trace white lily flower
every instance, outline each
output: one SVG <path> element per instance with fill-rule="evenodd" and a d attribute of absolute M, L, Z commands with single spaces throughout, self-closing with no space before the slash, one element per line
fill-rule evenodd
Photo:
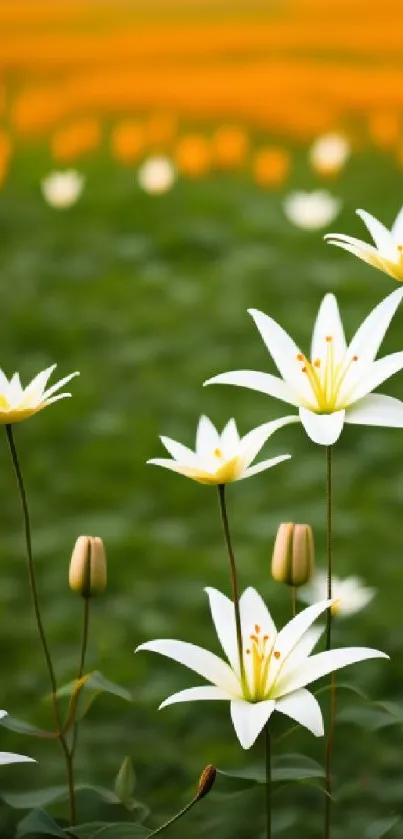
<path fill-rule="evenodd" d="M 341 200 L 335 197 L 329 192 L 325 190 L 316 190 L 311 192 L 295 191 L 286 196 L 283 203 L 283 207 L 285 215 L 295 226 L 308 230 L 316 230 L 324 227 L 331 223 L 339 213 L 341 206 Z"/>
<path fill-rule="evenodd" d="M 163 194 L 173 187 L 176 177 L 176 171 L 171 161 L 165 157 L 151 157 L 143 163 L 138 172 L 138 181 L 141 188 L 146 192 L 152 194 Z"/>
<path fill-rule="evenodd" d="M 19 374 L 15 372 L 10 381 L 0 368 L 0 424 L 9 424 L 19 422 L 28 418 L 49 405 L 63 398 L 70 397 L 71 393 L 55 393 L 74 377 L 80 375 L 78 371 L 68 375 L 46 390 L 47 381 L 57 365 L 56 364 L 39 373 L 25 388 L 22 387 Z"/>
<path fill-rule="evenodd" d="M 41 181 L 41 187 L 43 195 L 48 204 L 58 209 L 68 208 L 77 202 L 83 190 L 85 181 L 85 177 L 75 170 L 68 170 L 64 172 L 53 172 Z"/>
<path fill-rule="evenodd" d="M 160 708 L 180 702 L 200 700 L 230 700 L 232 721 L 241 746 L 245 749 L 250 748 L 274 711 L 284 714 L 304 726 L 316 736 L 322 736 L 324 732 L 322 714 L 316 698 L 306 689 L 306 685 L 342 667 L 370 658 L 389 658 L 378 650 L 360 647 L 342 648 L 310 655 L 322 632 L 322 628 L 311 628 L 312 623 L 331 605 L 332 600 L 326 600 L 303 610 L 278 632 L 269 611 L 259 594 L 252 588 L 246 589 L 240 599 L 240 607 L 245 675 L 243 683 L 240 674 L 234 605 L 223 593 L 211 588 L 207 588 L 211 612 L 217 635 L 228 661 L 196 645 L 176 640 L 157 640 L 141 644 L 136 651 L 149 650 L 166 656 L 186 666 L 210 682 L 212 686 L 201 686 L 183 690 L 169 697 L 161 704 Z"/>
<path fill-rule="evenodd" d="M 333 576 L 332 583 L 333 602 L 331 608 L 331 612 L 333 616 L 346 616 L 351 615 L 365 608 L 371 601 L 376 593 L 375 589 L 365 586 L 360 578 L 353 576 L 347 578 L 343 580 Z M 324 599 L 327 594 L 327 574 L 319 570 L 307 584 L 298 589 L 298 596 L 301 601 L 309 604 L 313 604 Z"/>
<path fill-rule="evenodd" d="M 322 175 L 333 175 L 338 173 L 344 166 L 351 152 L 350 145 L 347 139 L 344 135 L 334 133 L 320 136 L 316 139 L 311 147 L 309 155 L 312 168 Z"/>
<path fill-rule="evenodd" d="M 352 253 L 364 261 L 388 274 L 398 281 L 403 281 L 403 206 L 397 216 L 390 231 L 382 223 L 369 213 L 360 209 L 356 211 L 367 227 L 375 243 L 375 247 L 354 237 L 342 234 L 332 233 L 328 234 L 324 237 L 328 244 L 335 245 Z"/>
<path fill-rule="evenodd" d="M 36 762 L 33 758 L 27 756 L 21 755 L 14 753 L 4 752 L 0 752 L 0 765 L 12 764 L 13 763 Z M 0 719 L 4 718 L 8 713 L 4 710 L 0 710 Z"/>
<path fill-rule="evenodd" d="M 260 425 L 240 439 L 235 420 L 231 419 L 226 425 L 221 435 L 207 416 L 201 416 L 198 425 L 196 437 L 196 450 L 194 451 L 168 437 L 160 436 L 162 443 L 174 459 L 150 459 L 147 463 L 160 466 L 181 474 L 203 484 L 214 485 L 221 485 L 244 479 L 270 468 L 290 458 L 289 454 L 278 456 L 251 466 L 250 465 L 260 451 L 267 440 L 277 429 L 299 420 L 293 415 Z"/>
<path fill-rule="evenodd" d="M 403 289 L 398 289 L 381 302 L 366 318 L 347 347 L 336 298 L 328 293 L 322 301 L 314 327 L 311 348 L 311 360 L 303 354 L 291 338 L 272 318 L 257 310 L 249 310 L 282 377 L 278 378 L 268 373 L 244 370 L 220 374 L 208 380 L 205 384 L 231 384 L 259 391 L 298 407 L 301 421 L 308 435 L 315 443 L 328 446 L 336 442 L 345 423 L 392 427 L 403 427 L 403 402 L 386 395 L 371 393 L 384 381 L 403 368 L 403 352 L 397 352 L 375 361 L 378 350 L 393 316 L 403 296 Z"/>

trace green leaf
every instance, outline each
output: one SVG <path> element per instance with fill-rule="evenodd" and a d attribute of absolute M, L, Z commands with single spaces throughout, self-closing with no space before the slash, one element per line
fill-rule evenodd
<path fill-rule="evenodd" d="M 355 694 L 364 700 L 369 702 L 369 698 L 361 688 L 354 684 L 346 682 L 336 682 L 336 691 L 344 690 L 351 692 Z M 328 682 L 327 684 L 314 691 L 314 695 L 317 697 L 324 693 L 330 692 L 331 686 Z"/>
<path fill-rule="evenodd" d="M 53 733 L 38 728 L 26 722 L 16 718 L 11 715 L 7 714 L 7 716 L 3 717 L 1 721 L 2 726 L 12 731 L 23 734 L 36 737 L 50 739 L 56 739 L 56 737 Z"/>
<path fill-rule="evenodd" d="M 38 809 L 30 812 L 17 826 L 17 837 L 22 837 L 31 834 L 37 834 L 41 836 L 46 835 L 57 837 L 62 837 L 65 839 L 66 835 L 64 831 L 54 820 L 51 816 L 47 814 L 44 810 Z"/>
<path fill-rule="evenodd" d="M 338 715 L 338 722 L 351 723 L 370 731 L 374 731 L 395 725 L 401 725 L 403 722 L 402 716 L 396 716 L 395 710 L 392 714 L 391 707 L 387 707 L 393 703 L 376 703 L 366 706 L 352 706 L 342 709 Z"/>
<path fill-rule="evenodd" d="M 364 835 L 364 839 L 380 839 L 394 827 L 400 820 L 399 816 L 395 815 L 377 820 L 369 825 Z"/>
<path fill-rule="evenodd" d="M 272 773 L 272 782 L 276 783 L 308 781 L 324 777 L 325 773 L 323 768 L 320 764 L 304 755 L 296 754 L 289 754 L 278 757 L 274 762 Z M 266 783 L 265 769 L 261 766 L 256 766 L 237 770 L 217 770 L 220 777 L 220 787 L 234 792 L 244 790 L 257 785 L 261 785 Z"/>
<path fill-rule="evenodd" d="M 114 789 L 119 800 L 124 804 L 132 800 L 136 784 L 136 779 L 133 764 L 130 756 L 126 756 L 124 759 L 116 776 Z"/>
<path fill-rule="evenodd" d="M 101 693 L 106 693 L 120 698 L 128 702 L 133 702 L 133 698 L 128 690 L 106 678 L 100 671 L 94 671 L 83 678 L 78 697 L 75 717 L 77 722 L 83 718 L 88 712 L 93 703 Z M 74 680 L 58 689 L 58 697 L 71 697 L 77 689 L 77 680 Z"/>
<path fill-rule="evenodd" d="M 55 786 L 23 793 L 10 793 L 2 791 L 0 794 L 1 799 L 7 804 L 14 809 L 30 809 L 41 808 L 57 802 L 67 800 L 69 795 L 68 787 L 64 785 L 62 786 Z M 103 801 L 109 804 L 119 804 L 121 803 L 114 792 L 105 788 L 99 786 L 82 783 L 75 786 L 77 794 L 81 791 L 91 791 Z"/>
<path fill-rule="evenodd" d="M 68 831 L 68 835 L 80 839 L 106 839 L 142 839 L 149 836 L 152 831 L 144 826 L 133 823 L 115 823 L 94 822 L 76 826 Z"/>

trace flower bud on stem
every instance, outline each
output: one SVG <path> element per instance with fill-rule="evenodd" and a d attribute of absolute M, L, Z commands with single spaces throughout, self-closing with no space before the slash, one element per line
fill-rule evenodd
<path fill-rule="evenodd" d="M 193 806 L 208 795 L 215 782 L 216 776 L 216 768 L 212 765 L 208 765 L 201 774 L 198 784 L 198 790 L 196 794 L 184 808 L 162 825 L 150 834 L 150 839 L 158 834 L 162 833 L 167 828 L 173 824 L 193 808 Z"/>

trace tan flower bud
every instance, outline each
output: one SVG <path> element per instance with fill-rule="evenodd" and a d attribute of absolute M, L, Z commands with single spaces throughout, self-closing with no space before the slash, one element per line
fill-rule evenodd
<path fill-rule="evenodd" d="M 107 581 L 107 574 L 106 557 L 103 542 L 101 537 L 81 536 L 77 538 L 71 557 L 69 573 L 69 584 L 71 589 L 86 598 L 99 594 L 105 590 Z"/>
<path fill-rule="evenodd" d="M 272 556 L 272 575 L 275 580 L 296 587 L 304 585 L 310 578 L 314 569 L 314 543 L 312 530 L 310 526 L 306 524 L 282 523 L 278 528 Z"/>
<path fill-rule="evenodd" d="M 215 766 L 211 765 L 207 765 L 201 774 L 198 785 L 198 790 L 197 797 L 199 800 L 206 796 L 209 793 L 215 782 L 217 772 Z"/>

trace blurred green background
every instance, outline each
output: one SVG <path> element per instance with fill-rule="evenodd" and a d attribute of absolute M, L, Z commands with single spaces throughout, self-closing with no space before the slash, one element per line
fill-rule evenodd
<path fill-rule="evenodd" d="M 221 428 L 233 415 L 242 434 L 290 409 L 258 393 L 223 387 L 201 388 L 204 380 L 218 372 L 240 368 L 275 371 L 246 308 L 255 307 L 273 315 L 308 352 L 312 325 L 323 294 L 336 292 L 349 338 L 367 313 L 397 285 L 390 278 L 323 242 L 322 230 L 308 231 L 292 226 L 284 214 L 283 201 L 289 191 L 321 189 L 324 184 L 309 164 L 307 144 L 319 130 L 345 126 L 334 103 L 343 91 L 334 86 L 331 117 L 320 98 L 307 117 L 306 135 L 286 123 L 294 103 L 273 98 L 273 125 L 268 95 L 249 124 L 244 104 L 235 115 L 256 150 L 270 143 L 288 154 L 293 165 L 263 184 L 249 162 L 227 173 L 210 164 L 180 177 L 166 194 L 148 194 L 138 185 L 137 170 L 146 152 L 124 167 L 101 141 L 81 159 L 60 155 L 47 134 L 21 136 L 36 123 L 36 99 L 24 115 L 13 110 L 13 94 L 31 86 L 29 57 L 14 20 L 0 60 L 0 83 L 5 85 L 4 110 L 0 96 L 0 127 L 13 141 L 13 156 L 0 190 L 0 364 L 8 376 L 18 369 L 24 382 L 55 361 L 59 378 L 77 369 L 82 375 L 71 383 L 72 397 L 14 428 L 32 514 L 34 551 L 43 613 L 60 685 L 74 678 L 78 665 L 83 603 L 68 588 L 68 563 L 75 538 L 83 532 L 101 536 L 107 545 L 109 581 L 106 594 L 91 605 L 88 669 L 98 669 L 131 692 L 133 704 L 105 694 L 96 701 L 80 730 L 76 780 L 111 788 L 123 756 L 131 755 L 137 774 L 137 797 L 152 809 L 148 824 L 155 826 L 189 801 L 202 768 L 210 762 L 224 769 L 258 764 L 263 758 L 260 743 L 244 754 L 236 741 L 226 703 L 183 704 L 158 713 L 157 706 L 172 692 L 202 682 L 177 664 L 151 654 L 132 655 L 137 644 L 158 637 L 182 638 L 219 652 L 203 588 L 209 584 L 229 593 L 228 571 L 215 490 L 145 464 L 148 458 L 163 456 L 159 433 L 192 446 L 199 414 L 206 413 Z M 334 839 L 376 839 L 393 814 L 403 814 L 402 572 L 403 436 L 400 430 L 346 426 L 334 456 L 334 565 L 337 576 L 358 575 L 378 592 L 369 609 L 335 625 L 335 645 L 370 645 L 389 652 L 391 662 L 365 662 L 339 678 L 357 685 L 374 701 L 393 700 L 395 716 L 349 692 L 340 690 L 335 748 Z M 266 447 L 267 457 L 290 451 L 292 461 L 228 489 L 228 504 L 241 586 L 253 585 L 264 595 L 279 625 L 291 616 L 290 592 L 270 579 L 270 557 L 277 526 L 282 521 L 309 522 L 315 530 L 318 566 L 325 565 L 325 451 L 312 445 L 299 425 L 279 431 Z M 49 729 L 52 725 L 47 674 L 37 638 L 27 579 L 19 498 L 4 434 L 0 449 L 1 531 L 0 636 L 2 668 L 1 705 L 17 717 Z M 400 135 L 387 134 L 365 143 L 354 119 L 363 118 L 357 103 L 351 130 L 353 155 L 330 188 L 343 203 L 339 217 L 329 228 L 361 237 L 364 228 L 353 212 L 361 205 L 390 226 L 402 203 Z M 223 839 L 263 839 L 263 790 L 228 793 L 220 779 L 210 796 L 171 831 L 179 839 L 213 836 Z M 64 784 L 64 765 L 57 745 L 2 730 L 2 749 L 32 754 L 39 765 L 1 768 L 0 795 Z M 274 797 L 274 835 L 291 839 L 297 830 L 307 839 L 321 835 L 324 796 L 316 786 L 305 784 L 278 789 Z M 45 203 L 39 183 L 53 169 L 73 165 L 86 176 L 85 188 L 78 203 L 61 211 Z M 387 46 L 380 36 L 376 84 L 367 91 L 365 73 L 371 61 L 371 38 L 362 66 L 363 101 L 384 94 L 386 108 L 400 107 L 401 86 L 382 87 L 382 63 L 400 81 L 398 58 L 384 58 Z M 325 744 L 301 729 L 284 738 L 286 719 L 273 719 L 275 756 L 297 751 L 322 761 Z M 221 119 L 219 102 L 196 117 L 197 97 L 183 116 L 185 129 L 209 137 Z M 80 794 L 79 820 L 133 818 L 129 813 Z M 402 349 L 403 312 L 399 310 L 382 346 L 382 354 Z M 6 839 L 23 811 L 0 809 L 0 835 Z M 392 50 L 400 5 L 387 0 Z M 403 377 L 400 373 L 382 389 L 402 399 Z M 300 0 L 274 8 L 308 9 L 315 16 L 315 2 Z M 57 48 L 48 66 L 37 69 L 40 84 L 58 63 Z M 44 32 L 55 10 L 40 2 Z M 358 55 L 340 32 L 341 44 L 358 67 Z M 363 3 L 355 0 L 355 32 L 360 31 Z M 55 817 L 67 817 L 66 803 L 52 807 Z M 336 17 L 347 7 L 341 0 L 331 4 Z M 325 64 L 335 55 L 317 47 Z M 112 128 L 110 112 L 105 117 L 105 137 Z M 329 696 L 323 692 L 321 702 L 326 717 Z M 229 13 L 223 1 L 217 20 Z M 398 824 L 390 839 L 403 836 Z M 376 4 L 371 4 L 373 37 Z M 38 47 L 38 64 L 47 53 Z M 172 145 L 162 151 L 174 158 Z M 224 101 L 226 120 L 232 108 Z"/>

